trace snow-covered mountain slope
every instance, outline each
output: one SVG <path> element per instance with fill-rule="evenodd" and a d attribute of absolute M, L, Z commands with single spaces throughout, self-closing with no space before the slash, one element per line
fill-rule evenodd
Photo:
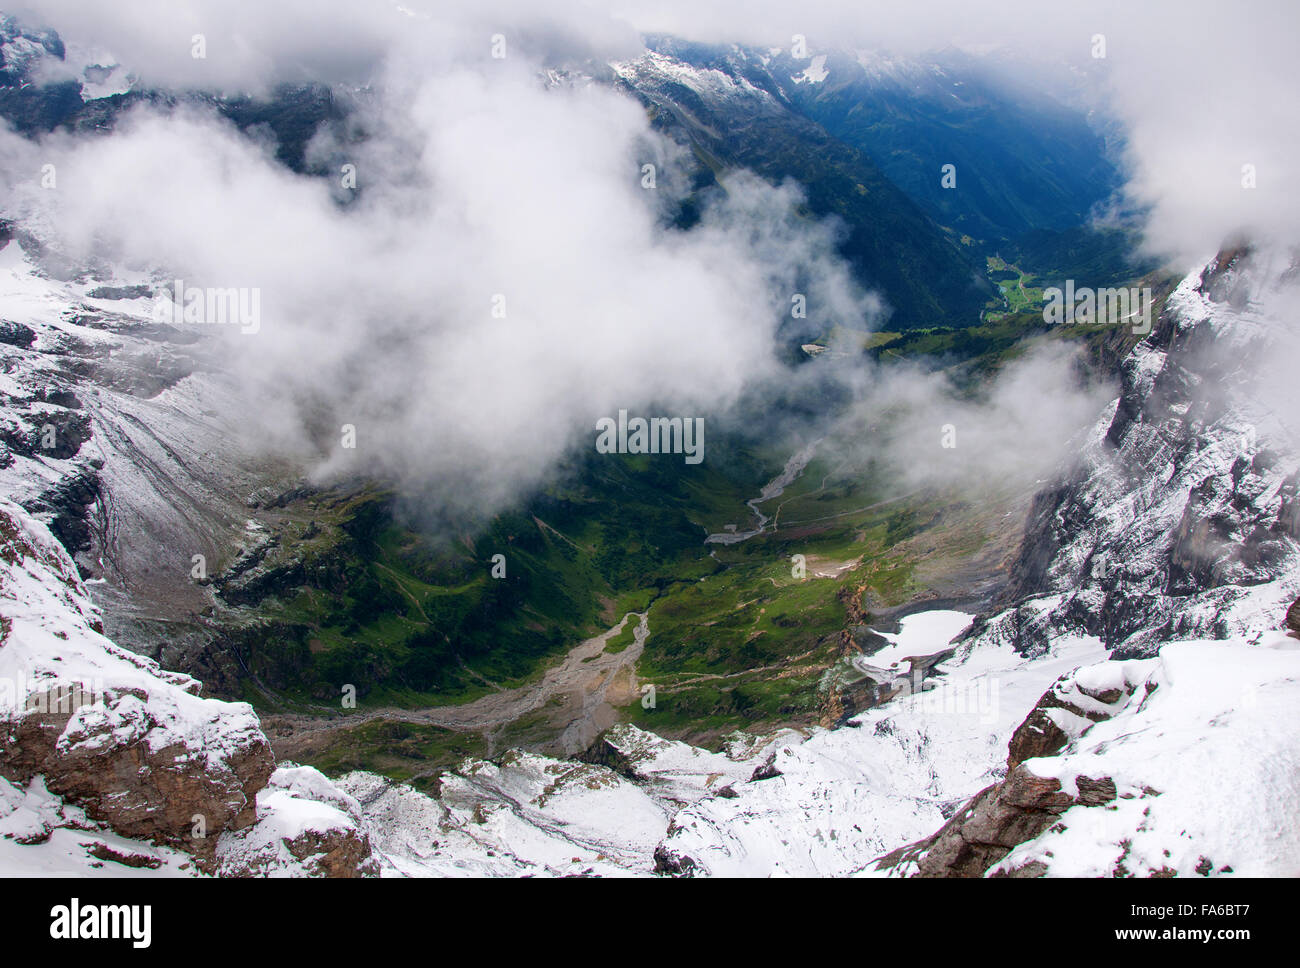
<path fill-rule="evenodd" d="M 1245 640 L 1166 643 L 1154 659 L 1105 662 L 1080 668 L 1054 684 L 1012 740 L 1006 779 L 983 790 L 934 836 L 891 854 L 870 870 L 874 873 L 939 876 L 1184 876 L 1234 873 L 1241 876 L 1296 876 L 1300 871 L 1300 832 L 1292 808 L 1300 791 L 1300 733 L 1295 712 L 1300 684 L 1300 639 L 1277 630 Z"/>
<path fill-rule="evenodd" d="M 580 763 L 513 751 L 494 763 L 473 759 L 443 776 L 434 798 L 367 773 L 352 773 L 337 784 L 358 799 L 372 825 L 371 837 L 387 876 L 566 874 L 827 875 L 857 871 L 888 849 L 935 829 L 962 800 L 996 777 L 1007 739 L 1039 695 L 1057 676 L 1103 654 L 1095 640 L 1063 641 L 1052 658 L 1027 660 L 1007 648 L 962 652 L 940 666 L 942 684 L 857 717 L 850 728 L 755 737 L 737 734 L 722 752 L 709 752 L 625 725 L 612 728 Z M 908 647 L 919 653 L 943 651 L 946 635 L 913 640 Z"/>
<path fill-rule="evenodd" d="M 236 428 L 246 405 L 232 385 L 209 364 L 211 336 L 201 328 L 155 323 L 153 294 L 161 283 L 141 273 L 118 270 L 70 271 L 33 236 L 21 234 L 0 234 L 0 492 L 44 521 L 72 554 L 100 602 L 114 605 L 105 612 L 111 634 L 138 649 L 175 649 L 179 636 L 154 632 L 147 622 L 186 622 L 213 602 L 209 588 L 193 579 L 194 556 L 202 554 L 209 575 L 238 553 L 230 538 L 243 530 L 250 501 L 274 482 L 297 479 L 274 458 L 249 452 Z"/>
<path fill-rule="evenodd" d="M 629 725 L 619 725 L 606 732 L 587 761 L 562 760 L 513 750 L 494 762 L 472 759 L 442 776 L 434 798 L 372 774 L 358 772 L 342 777 L 337 783 L 361 802 L 385 876 L 539 875 L 543 876 L 651 874 L 655 866 L 655 851 L 677 811 L 712 795 L 730 796 L 732 788 L 747 781 L 775 743 L 803 741 L 793 730 L 760 739 L 738 735 L 724 752 L 716 753 L 662 738 Z"/>
<path fill-rule="evenodd" d="M 216 842 L 214 874 L 225 877 L 341 877 L 376 876 L 381 868 L 374 857 L 359 803 L 314 768 L 284 763 L 271 775 L 266 786 L 256 794 L 256 822 L 222 834 Z"/>
<path fill-rule="evenodd" d="M 136 877 L 140 876 L 305 877 L 342 877 L 373 876 L 379 872 L 378 862 L 372 857 L 358 805 L 315 769 L 290 765 L 276 770 L 257 797 L 258 822 L 215 838 L 215 857 L 201 865 L 186 851 L 147 840 L 125 837 L 114 831 L 112 823 L 90 819 L 81 807 L 49 791 L 40 775 L 23 785 L 0 777 L 0 872 L 7 876 Z M 306 790 L 303 775 L 312 778 Z"/>
<path fill-rule="evenodd" d="M 1224 253 L 1177 286 L 1152 333 L 1123 361 L 1121 397 L 1099 422 L 1083 452 L 1079 471 L 1039 492 L 1001 609 L 980 618 L 967 636 L 981 643 L 1009 642 L 1024 653 L 1045 648 L 1058 635 L 1095 634 L 1121 656 L 1150 655 L 1161 641 L 1238 636 L 1260 630 L 1260 615 L 1279 616 L 1300 593 L 1300 458 L 1290 410 L 1295 402 L 1288 370 L 1300 357 L 1289 311 L 1296 293 L 1287 273 L 1269 275 L 1245 249 Z"/>
<path fill-rule="evenodd" d="M 934 689 L 895 700 L 851 720 L 848 728 L 737 739 L 724 753 L 710 753 L 623 725 L 606 734 L 591 763 L 559 760 L 513 751 L 494 764 L 473 759 L 443 776 L 436 797 L 364 772 L 346 775 L 337 784 L 360 801 L 385 876 L 647 875 L 704 876 L 930 875 L 1096 876 L 1170 874 L 1293 875 L 1300 867 L 1300 844 L 1289 813 L 1300 777 L 1300 727 L 1291 713 L 1300 697 L 1300 639 L 1275 631 L 1227 640 L 1167 643 L 1154 659 L 1111 661 L 1096 639 L 1059 640 L 1048 655 L 1025 659 L 1008 647 L 964 647 L 942 666 Z"/>
<path fill-rule="evenodd" d="M 90 820 L 81 809 L 48 791 L 42 778 L 36 777 L 24 786 L 0 777 L 0 872 L 8 876 L 36 875 L 49 876 L 70 875 L 84 877 L 199 876 L 192 856 L 179 850 L 117 835 L 107 825 Z"/>
<path fill-rule="evenodd" d="M 103 636 L 101 621 L 69 556 L 48 529 L 13 502 L 0 499 L 0 843 L 0 863 L 6 873 L 83 872 L 105 864 L 177 873 L 200 870 L 225 874 L 368 874 L 375 869 L 356 805 L 315 770 L 276 769 L 269 744 L 250 705 L 203 698 L 200 683 L 186 675 L 164 671 L 154 661 L 121 648 Z"/>
<path fill-rule="evenodd" d="M 1231 871 L 1243 876 L 1297 876 L 1300 872 L 1300 827 L 1295 822 L 1294 805 L 1300 795 L 1300 748 L 1296 726 L 1297 687 L 1300 683 L 1300 641 L 1277 632 L 1249 642 L 1185 642 L 1163 646 L 1157 659 L 1091 666 L 1072 675 L 1072 684 L 1095 694 L 1122 675 L 1125 683 L 1141 681 L 1134 695 L 1145 695 L 1111 719 L 1086 729 L 1059 758 L 1027 761 L 1028 768 L 1069 790 L 1083 776 L 1111 778 L 1118 799 L 1102 808 L 1074 805 L 1045 834 L 1016 848 L 993 873 L 1032 871 L 1062 876 L 1108 876 L 1121 867 L 1134 874 L 1174 871 L 1182 876 Z"/>
<path fill-rule="evenodd" d="M 913 838 L 909 831 L 934 829 L 968 795 L 996 774 L 1005 743 L 1039 692 L 1041 684 L 1063 671 L 1103 654 L 1095 640 L 1075 639 L 1058 642 L 1052 655 L 1026 662 L 1010 649 L 967 651 L 938 666 L 934 688 L 898 698 L 849 721 L 848 728 L 816 731 L 805 743 L 781 746 L 761 767 L 759 781 L 736 787 L 737 797 L 704 800 L 677 815 L 659 851 L 660 867 L 674 872 L 731 875 L 841 875 L 851 873 L 900 842 Z M 936 639 L 923 652 L 941 651 L 947 643 Z"/>

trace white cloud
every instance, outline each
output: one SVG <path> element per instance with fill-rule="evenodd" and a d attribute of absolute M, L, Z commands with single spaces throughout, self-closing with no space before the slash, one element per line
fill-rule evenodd
<path fill-rule="evenodd" d="M 955 0 L 869 9 L 846 1 L 795 6 L 775 1 L 528 4 L 521 0 L 386 7 L 354 0 L 175 4 L 153 0 L 109 7 L 92 0 L 45 0 L 27 11 L 75 42 L 107 48 L 148 83 L 261 91 L 276 82 L 320 79 L 374 87 L 359 99 L 370 140 L 346 148 L 322 136 L 312 157 L 356 164 L 362 198 L 346 210 L 336 206 L 337 186 L 290 174 L 230 127 L 202 114 L 136 115 L 109 138 L 51 137 L 35 154 L 59 165 L 59 192 L 26 196 L 55 206 L 43 215 L 70 244 L 114 246 L 120 258 L 167 268 L 199 284 L 261 288 L 262 332 L 228 347 L 249 381 L 250 419 L 311 426 L 328 452 L 326 471 L 352 460 L 440 490 L 448 504 L 495 507 L 546 477 L 566 449 L 616 409 L 656 406 L 691 415 L 721 414 L 749 385 L 773 377 L 773 337 L 794 288 L 809 289 L 836 320 L 874 318 L 880 304 L 856 288 L 832 250 L 834 227 L 797 217 L 798 190 L 733 176 L 726 195 L 689 234 L 666 229 L 660 217 L 680 184 L 676 148 L 653 134 L 639 104 L 600 85 L 544 86 L 542 64 L 634 54 L 637 30 L 670 30 L 693 38 L 788 45 L 791 33 L 805 33 L 811 50 L 850 46 L 919 50 L 941 46 L 1007 44 L 1037 56 L 1086 62 L 1094 33 L 1106 34 L 1110 104 L 1127 125 L 1130 200 L 1149 207 L 1149 243 L 1186 266 L 1239 228 L 1291 240 L 1300 221 L 1296 194 L 1297 63 L 1290 50 L 1297 17 L 1292 4 L 1260 2 L 1243 10 L 1210 3 L 1052 7 L 1020 0 L 978 10 Z M 1096 400 L 1067 394 L 1047 408 L 1034 404 L 1062 364 L 1037 361 L 1012 370 L 984 409 L 966 413 L 970 459 L 1009 468 L 1027 439 L 1045 453 Z M 958 406 L 930 380 L 894 376 L 865 393 L 917 394 L 917 412 Z M 9 143 L 7 172 L 31 171 L 32 146 Z M 331 448 L 342 422 L 359 428 L 356 457 Z M 640 167 L 649 159 L 660 167 L 657 192 L 640 188 Z M 1258 188 L 1241 188 L 1241 165 L 1255 164 Z M 491 58 L 491 37 L 507 38 L 509 57 Z M 190 57 L 195 32 L 206 37 L 207 58 Z M 506 296 L 507 319 L 491 318 L 495 294 Z"/>
<path fill-rule="evenodd" d="M 658 141 L 638 103 L 600 85 L 545 88 L 522 60 L 490 70 L 455 67 L 411 84 L 368 121 L 374 136 L 351 154 L 363 192 L 354 206 L 340 209 L 323 179 L 293 175 L 229 125 L 194 111 L 133 113 L 109 137 L 52 136 L 38 150 L 11 137 L 7 170 L 36 170 L 33 155 L 58 166 L 59 191 L 15 190 L 74 255 L 108 254 L 124 263 L 164 269 L 190 286 L 257 288 L 261 295 L 261 325 L 256 335 L 229 334 L 229 364 L 247 383 L 250 437 L 297 415 L 323 449 L 322 471 L 389 472 L 455 510 L 496 508 L 543 479 L 570 445 L 595 436 L 595 421 L 620 409 L 712 418 L 733 402 L 748 383 L 773 371 L 775 329 L 787 314 L 794 281 L 811 280 L 840 315 L 865 318 L 873 306 L 832 251 L 833 229 L 797 216 L 800 193 L 738 173 L 692 232 L 666 228 L 660 191 L 641 187 L 641 163 L 650 156 L 666 166 L 660 186 L 672 185 L 675 149 Z M 339 449 L 343 423 L 356 426 L 357 450 Z M 493 318 L 496 296 L 504 296 L 506 319 Z"/>

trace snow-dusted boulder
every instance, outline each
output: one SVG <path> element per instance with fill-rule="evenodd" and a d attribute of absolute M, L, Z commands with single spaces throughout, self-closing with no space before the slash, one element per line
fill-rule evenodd
<path fill-rule="evenodd" d="M 307 876 L 351 877 L 378 876 L 380 864 L 373 858 L 360 806 L 356 799 L 338 788 L 316 769 L 289 765 L 276 770 L 266 787 L 257 796 L 257 823 L 221 834 L 216 847 L 216 872 L 222 876 L 302 877 Z"/>

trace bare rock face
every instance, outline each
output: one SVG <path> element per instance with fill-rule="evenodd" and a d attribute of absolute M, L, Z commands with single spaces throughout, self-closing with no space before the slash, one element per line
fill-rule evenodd
<path fill-rule="evenodd" d="M 1008 745 L 1008 769 L 1013 770 L 1022 762 L 1031 758 L 1056 755 L 1088 725 L 1108 718 L 1132 693 L 1120 689 L 1092 690 L 1076 681 L 1072 674 L 1062 677 L 1041 696 L 1034 708 L 1013 734 Z M 1075 729 L 1063 728 L 1062 724 L 1074 724 Z"/>
<path fill-rule="evenodd" d="M 656 846 L 653 856 L 655 873 L 675 877 L 694 877 L 699 867 L 692 858 L 686 855 L 677 853 L 666 844 L 661 844 Z"/>
<path fill-rule="evenodd" d="M 24 782 L 42 774 L 50 791 L 81 805 L 88 815 L 125 836 L 181 847 L 205 857 L 210 834 L 248 825 L 256 820 L 255 795 L 274 769 L 270 747 L 260 730 L 237 729 L 229 738 L 233 745 L 222 755 L 213 758 L 196 752 L 182 739 L 171 737 L 169 727 L 150 710 L 150 695 L 113 691 L 105 693 L 103 709 L 90 715 L 33 712 L 6 726 L 0 773 L 13 782 Z M 43 702 L 45 696 L 31 698 L 32 703 Z"/>
<path fill-rule="evenodd" d="M 286 847 L 295 860 L 303 866 L 305 872 L 311 875 L 335 878 L 358 878 L 366 876 L 376 876 L 378 872 L 377 862 L 372 859 L 368 839 L 349 829 L 333 829 L 325 832 L 309 831 L 286 843 Z"/>
<path fill-rule="evenodd" d="M 1300 636 L 1300 599 L 1297 599 L 1288 609 L 1285 618 L 1286 626 L 1292 635 Z"/>

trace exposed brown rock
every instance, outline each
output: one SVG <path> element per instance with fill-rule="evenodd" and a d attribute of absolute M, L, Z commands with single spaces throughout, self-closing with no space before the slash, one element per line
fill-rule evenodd
<path fill-rule="evenodd" d="M 774 752 L 767 757 L 763 764 L 755 768 L 750 778 L 750 782 L 756 782 L 782 776 L 782 772 L 775 766 L 776 753 Z"/>
<path fill-rule="evenodd" d="M 692 877 L 696 874 L 698 866 L 694 860 L 687 855 L 677 853 L 662 842 L 655 849 L 653 856 L 655 873 L 675 877 Z"/>
<path fill-rule="evenodd" d="M 1074 683 L 1070 676 L 1063 676 L 1042 695 L 1031 712 L 1015 731 L 1008 745 L 1008 770 L 1012 769 L 1023 761 L 1036 757 L 1056 755 L 1067 745 L 1071 737 L 1057 725 L 1047 711 L 1054 709 L 1060 709 L 1074 716 L 1095 722 L 1107 719 L 1108 715 L 1087 708 L 1071 700 L 1071 694 L 1076 693 L 1112 707 L 1131 694 L 1119 689 L 1092 692 Z"/>
<path fill-rule="evenodd" d="M 377 864 L 373 859 L 368 838 L 355 832 L 331 831 L 324 834 L 310 833 L 289 843 L 288 848 L 298 860 L 303 862 L 319 876 L 334 878 L 359 878 L 378 874 Z"/>
<path fill-rule="evenodd" d="M 138 869 L 142 868 L 155 869 L 161 867 L 162 861 L 157 858 L 139 854 L 119 852 L 106 844 L 96 842 L 88 846 L 87 854 L 100 860 L 120 864 L 124 866 Z"/>
<path fill-rule="evenodd" d="M 216 836 L 226 829 L 238 829 L 256 821 L 256 795 L 276 769 L 269 744 L 260 732 L 249 731 L 240 747 L 230 752 L 221 767 L 214 768 L 202 753 L 179 743 L 156 749 L 133 738 L 117 739 L 106 722 L 104 733 L 86 735 L 85 741 L 60 748 L 59 739 L 72 716 L 70 712 L 35 712 L 0 726 L 0 775 L 22 785 L 43 774 L 48 790 L 82 806 L 88 816 L 126 837 L 149 840 L 186 849 L 205 859 L 210 853 Z M 139 699 L 129 694 L 106 695 L 105 702 L 110 708 Z M 194 837 L 195 817 L 202 817 L 202 837 Z M 146 705 L 141 715 L 150 715 Z"/>
<path fill-rule="evenodd" d="M 1036 706 L 1016 730 L 1008 744 L 1008 764 L 1012 767 L 1028 759 L 1056 754 L 1066 746 L 1070 737 L 1047 715 L 1045 710 Z M 1050 696 L 1050 691 L 1040 700 L 1040 704 Z"/>
<path fill-rule="evenodd" d="M 1022 764 L 1012 769 L 1004 782 L 986 787 L 933 836 L 899 849 L 880 859 L 875 866 L 880 870 L 915 864 L 914 877 L 981 877 L 1016 846 L 1037 836 L 1049 828 L 1063 812 L 1076 804 L 1097 805 L 1113 800 L 1117 792 L 1110 778 L 1078 778 L 1078 800 L 1063 790 L 1055 778 L 1039 777 Z"/>
<path fill-rule="evenodd" d="M 378 865 L 372 856 L 372 849 L 368 837 L 352 828 L 333 828 L 325 831 L 307 831 L 297 837 L 283 841 L 283 847 L 307 876 L 351 879 L 379 875 Z M 224 877 L 248 878 L 265 876 L 284 868 L 284 862 L 279 854 L 267 851 L 253 856 L 247 861 L 220 863 L 215 872 Z"/>
<path fill-rule="evenodd" d="M 1063 790 L 1058 779 L 1036 775 L 1024 761 L 1059 754 L 1074 738 L 1056 723 L 1048 711 L 1060 710 L 1093 723 L 1110 717 L 1079 700 L 1082 696 L 1107 706 L 1117 706 L 1127 700 L 1132 693 L 1118 689 L 1090 691 L 1081 687 L 1067 674 L 1049 688 L 1014 733 L 1008 745 L 1008 769 L 1005 779 L 989 786 L 976 795 L 934 835 L 891 852 L 874 863 L 877 871 L 904 867 L 915 877 L 981 877 L 1018 845 L 1035 838 L 1052 826 L 1060 815 L 1075 805 L 1096 806 L 1115 800 L 1118 791 L 1109 777 L 1077 777 L 1077 796 Z M 1040 876 L 1045 871 L 1042 864 L 1030 863 L 1007 874 L 1016 877 Z"/>

